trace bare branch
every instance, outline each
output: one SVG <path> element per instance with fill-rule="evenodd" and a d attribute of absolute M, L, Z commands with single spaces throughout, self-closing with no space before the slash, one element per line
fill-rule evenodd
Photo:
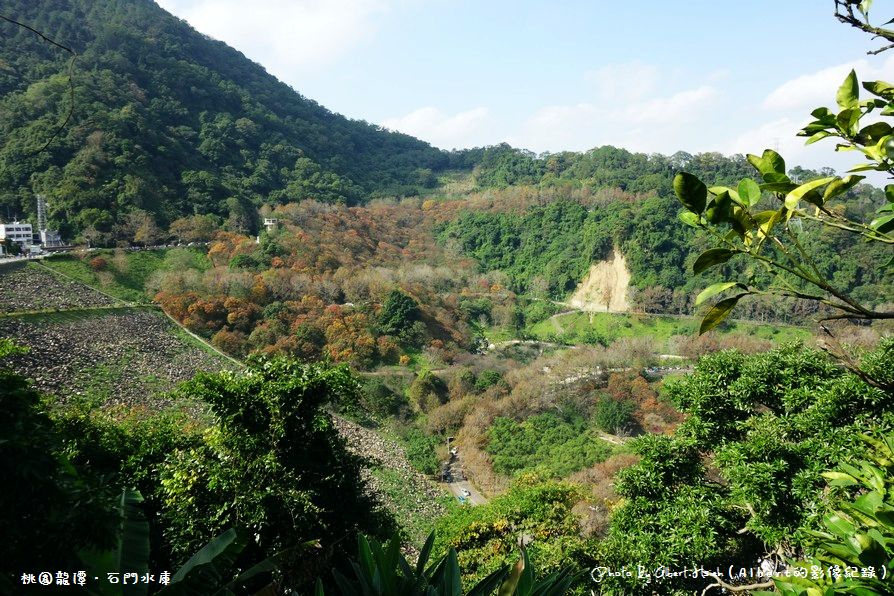
<path fill-rule="evenodd" d="M 868 51 L 867 54 L 872 55 L 876 55 L 881 53 L 889 49 L 894 48 L 894 43 L 893 43 L 876 50 Z"/>
<path fill-rule="evenodd" d="M 881 37 L 891 42 L 894 42 L 894 31 L 870 25 L 865 15 L 861 18 L 855 14 L 853 8 L 854 4 L 848 0 L 835 0 L 835 11 L 834 16 L 841 22 L 871 34 L 877 37 Z M 892 44 L 874 51 L 869 51 L 868 54 L 878 54 L 890 48 L 894 47 L 894 43 Z"/>

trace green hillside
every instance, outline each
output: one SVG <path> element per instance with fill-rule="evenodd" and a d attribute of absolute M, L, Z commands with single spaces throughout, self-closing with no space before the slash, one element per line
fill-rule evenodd
<path fill-rule="evenodd" d="M 228 221 L 232 229 L 254 230 L 257 205 L 313 198 L 351 203 L 374 194 L 414 194 L 437 183 L 433 173 L 447 166 L 447 154 L 411 137 L 335 114 L 275 79 L 236 50 L 200 34 L 149 0 L 75 0 L 63 3 L 46 0 L 14 0 L 3 4 L 2 14 L 36 28 L 77 52 L 70 89 L 67 64 L 71 55 L 8 22 L 0 22 L 0 214 L 32 215 L 34 192 L 44 192 L 51 203 L 51 216 L 69 237 L 88 227 L 108 235 L 123 214 L 138 209 L 148 212 L 163 226 L 182 215 L 212 213 Z M 72 119 L 45 151 L 36 151 L 47 143 L 73 104 Z"/>

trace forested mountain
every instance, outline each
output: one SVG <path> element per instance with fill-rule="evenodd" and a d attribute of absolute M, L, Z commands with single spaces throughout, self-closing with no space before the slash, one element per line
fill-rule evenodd
<path fill-rule="evenodd" d="M 301 95 L 228 46 L 202 35 L 149 0 L 15 0 L 4 3 L 3 13 L 46 34 L 77 53 L 70 87 L 67 65 L 71 55 L 21 27 L 0 21 L 0 214 L 27 216 L 33 212 L 33 192 L 45 192 L 51 203 L 52 216 L 68 234 L 92 227 L 101 232 L 109 229 L 116 217 L 135 209 L 145 210 L 163 225 L 182 215 L 212 213 L 229 219 L 230 229 L 252 230 L 258 204 L 300 200 L 304 198 L 352 203 L 375 194 L 414 194 L 436 182 L 431 173 L 447 166 L 448 155 L 417 139 L 337 115 Z M 74 109 L 70 122 L 46 150 L 39 152 L 66 117 L 73 101 Z"/>

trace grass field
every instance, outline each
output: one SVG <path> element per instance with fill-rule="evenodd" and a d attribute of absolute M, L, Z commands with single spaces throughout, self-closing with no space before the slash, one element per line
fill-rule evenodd
<path fill-rule="evenodd" d="M 610 343 L 620 338 L 633 337 L 651 337 L 656 344 L 667 345 L 669 339 L 676 335 L 691 336 L 697 333 L 700 322 L 699 317 L 674 317 L 658 315 L 572 312 L 554 316 L 529 328 L 527 332 L 539 339 L 557 339 L 564 343 Z M 725 323 L 716 331 L 722 334 L 743 333 L 777 343 L 807 340 L 813 335 L 807 328 L 777 324 L 762 324 L 733 320 Z"/>
<path fill-rule="evenodd" d="M 93 251 L 83 259 L 74 254 L 57 255 L 44 260 L 45 265 L 62 274 L 127 302 L 148 302 L 150 298 L 146 293 L 146 283 L 155 272 L 190 268 L 204 271 L 210 267 L 210 263 L 202 248 L 172 248 L 140 251 L 123 251 L 107 250 Z M 98 258 L 105 260 L 106 266 L 101 270 L 95 270 L 91 265 L 91 260 Z"/>

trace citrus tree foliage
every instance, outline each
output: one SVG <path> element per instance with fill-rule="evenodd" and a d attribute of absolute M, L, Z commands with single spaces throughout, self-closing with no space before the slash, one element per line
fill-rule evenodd
<path fill-rule="evenodd" d="M 720 282 L 709 286 L 698 295 L 697 304 L 719 295 L 725 296 L 714 304 L 703 320 L 701 331 L 707 331 L 727 317 L 740 299 L 748 295 L 769 293 L 814 301 L 835 309 L 837 317 L 854 317 L 871 319 L 894 318 L 894 313 L 880 311 L 849 291 L 844 282 L 818 263 L 811 249 L 815 236 L 845 232 L 861 240 L 887 247 L 879 269 L 888 273 L 892 260 L 891 248 L 894 241 L 894 184 L 885 187 L 885 202 L 872 214 L 855 214 L 840 202 L 841 196 L 864 178 L 860 175 L 826 176 L 806 181 L 796 181 L 787 173 L 784 159 L 776 151 L 766 150 L 761 156 L 749 155 L 748 160 L 760 176 L 759 181 L 746 177 L 735 186 L 707 186 L 695 175 L 683 172 L 675 176 L 674 185 L 677 196 L 687 211 L 680 216 L 684 223 L 710 234 L 717 244 L 700 255 L 693 265 L 695 275 L 742 255 L 772 276 L 769 285 L 757 279 L 757 267 L 747 270 L 744 278 Z M 813 120 L 799 134 L 808 137 L 808 144 L 827 138 L 837 139 L 836 150 L 861 152 L 868 162 L 855 166 L 850 172 L 873 170 L 894 175 L 894 130 L 885 120 L 868 122 L 868 115 L 878 109 L 882 118 L 894 116 L 894 86 L 881 80 L 862 84 L 871 97 L 861 100 L 857 76 L 852 70 L 837 92 L 838 112 L 823 107 L 812 111 Z"/>
<path fill-rule="evenodd" d="M 790 576 L 775 578 L 776 589 L 785 596 L 808 596 L 812 594 L 844 593 L 851 594 L 880 595 L 890 592 L 891 580 L 885 577 L 894 565 L 894 433 L 877 438 L 862 436 L 867 448 L 864 458 L 823 474 L 831 487 L 845 487 L 846 493 L 830 507 L 831 511 L 823 516 L 822 530 L 809 532 L 809 557 L 799 561 L 789 561 Z M 836 577 L 824 573 L 817 579 L 808 575 L 817 567 L 823 570 L 836 568 L 842 572 Z"/>
<path fill-rule="evenodd" d="M 528 555 L 536 568 L 544 573 L 552 573 L 568 566 L 578 569 L 587 569 L 592 561 L 586 553 L 586 541 L 580 537 L 580 526 L 572 508 L 584 496 L 580 487 L 558 482 L 542 483 L 533 476 L 519 478 L 508 491 L 484 505 L 462 507 L 438 521 L 434 552 L 445 552 L 452 547 L 458 552 L 458 563 L 466 580 L 474 583 L 516 560 L 519 540 L 526 542 Z"/>
<path fill-rule="evenodd" d="M 181 387 L 179 393 L 209 403 L 217 422 L 206 434 L 201 446 L 174 451 L 161 469 L 162 516 L 166 537 L 174 554 L 181 558 L 194 551 L 224 528 L 237 525 L 248 528 L 254 536 L 253 550 L 269 555 L 287 550 L 309 539 L 319 539 L 327 556 L 359 528 L 376 529 L 372 503 L 363 493 L 359 459 L 347 452 L 324 407 L 337 400 L 353 400 L 359 384 L 346 368 L 315 364 L 301 364 L 283 359 L 252 360 L 249 370 L 239 373 L 201 374 Z M 297 573 L 298 561 L 284 561 L 286 572 Z"/>
<path fill-rule="evenodd" d="M 716 564 L 751 566 L 759 556 L 777 549 L 790 555 L 803 552 L 810 545 L 810 532 L 820 529 L 825 502 L 823 473 L 861 455 L 865 448 L 858 435 L 872 429 L 890 429 L 894 423 L 894 394 L 870 386 L 817 351 L 791 346 L 748 357 L 734 352 L 721 352 L 701 358 L 693 374 L 667 383 L 666 392 L 686 416 L 673 437 L 647 436 L 634 440 L 630 446 L 642 461 L 620 473 L 615 487 L 622 500 L 613 514 L 609 533 L 599 552 L 608 566 L 682 567 L 693 562 L 709 567 Z M 894 363 L 894 340 L 887 338 L 867 360 Z M 657 588 L 624 578 L 614 580 L 623 591 L 648 593 Z M 668 578 L 662 590 L 697 589 L 705 582 Z"/>

